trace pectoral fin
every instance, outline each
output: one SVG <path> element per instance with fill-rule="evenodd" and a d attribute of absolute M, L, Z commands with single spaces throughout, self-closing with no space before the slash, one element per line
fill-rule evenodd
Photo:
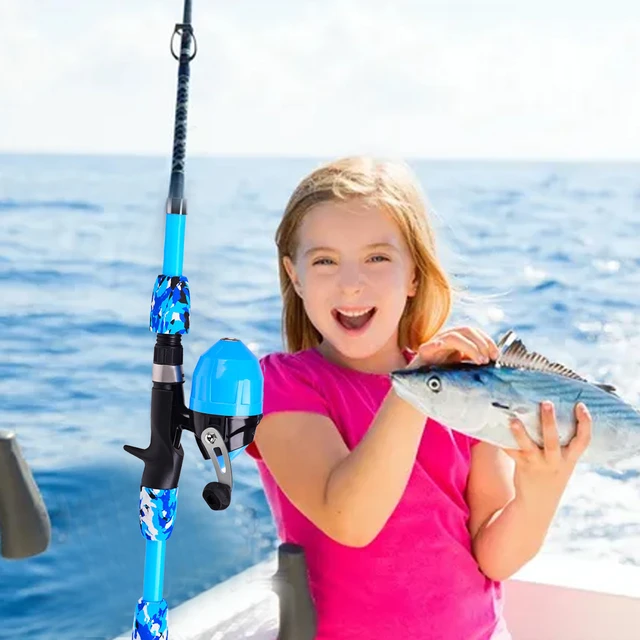
<path fill-rule="evenodd" d="M 522 405 L 510 405 L 497 401 L 493 401 L 492 406 L 498 409 L 500 409 L 511 415 L 514 417 L 521 417 L 531 412 L 526 406 Z"/>

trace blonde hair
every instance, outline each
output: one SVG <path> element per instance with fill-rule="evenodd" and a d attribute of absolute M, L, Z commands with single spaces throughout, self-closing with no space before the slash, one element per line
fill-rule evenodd
<path fill-rule="evenodd" d="M 294 262 L 298 246 L 298 229 L 304 217 L 312 207 L 323 202 L 362 199 L 387 211 L 401 230 L 416 268 L 417 282 L 416 295 L 409 298 L 399 324 L 398 346 L 415 350 L 439 331 L 448 318 L 452 303 L 452 287 L 436 255 L 434 233 L 427 216 L 427 206 L 417 180 L 406 164 L 358 156 L 339 159 L 322 165 L 304 178 L 295 189 L 289 200 L 275 236 L 278 252 L 280 286 L 283 300 L 282 321 L 282 337 L 285 348 L 289 353 L 318 346 L 323 338 L 306 315 L 302 299 L 297 294 L 284 266 L 284 257 L 288 257 Z"/>

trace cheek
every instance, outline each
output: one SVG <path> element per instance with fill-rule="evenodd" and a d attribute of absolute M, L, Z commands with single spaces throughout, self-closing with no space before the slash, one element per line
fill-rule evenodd
<path fill-rule="evenodd" d="M 403 269 L 390 269 L 380 273 L 378 278 L 376 281 L 376 285 L 389 292 L 389 295 L 400 300 L 404 300 L 410 291 L 410 278 Z"/>
<path fill-rule="evenodd" d="M 301 281 L 305 298 L 309 298 L 311 300 L 316 300 L 321 298 L 332 288 L 332 279 L 325 274 L 320 273 L 319 271 L 309 270 L 306 270 L 303 275 Z"/>
<path fill-rule="evenodd" d="M 384 276 L 392 281 L 396 284 L 405 288 L 408 287 L 411 279 L 410 275 L 410 269 L 402 262 L 397 262 L 394 264 L 389 266 L 389 268 L 384 270 Z"/>
<path fill-rule="evenodd" d="M 326 301 L 330 299 L 330 295 L 333 288 L 330 278 L 324 277 L 313 270 L 309 270 L 301 273 L 302 298 L 306 309 L 309 315 L 316 315 L 326 307 Z"/>

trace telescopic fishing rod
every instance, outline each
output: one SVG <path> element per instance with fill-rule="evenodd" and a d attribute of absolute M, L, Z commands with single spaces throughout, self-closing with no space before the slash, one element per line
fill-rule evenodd
<path fill-rule="evenodd" d="M 161 273 L 157 278 L 151 299 L 150 330 L 156 333 L 152 372 L 151 409 L 151 440 L 146 450 L 125 444 L 124 449 L 144 462 L 139 501 L 140 528 L 146 544 L 143 592 L 135 611 L 132 635 L 133 640 L 168 639 L 168 605 L 163 596 L 166 545 L 175 524 L 178 500 L 178 485 L 184 454 L 181 442 L 182 430 L 192 431 L 203 458 L 212 461 L 218 479 L 204 486 L 203 497 L 212 510 L 223 510 L 230 506 L 233 482 L 231 460 L 253 441 L 255 430 L 262 417 L 263 377 L 257 357 L 237 338 L 221 338 L 200 357 L 193 374 L 189 409 L 185 406 L 183 390 L 184 381 L 182 335 L 188 333 L 190 326 L 190 295 L 188 281 L 183 274 L 183 265 L 187 204 L 184 191 L 188 96 L 191 62 L 198 51 L 192 23 L 192 1 L 185 0 L 182 22 L 175 25 L 170 47 L 173 57 L 179 62 L 172 165 L 165 220 L 164 259 Z M 180 36 L 179 55 L 174 50 L 175 36 Z"/>

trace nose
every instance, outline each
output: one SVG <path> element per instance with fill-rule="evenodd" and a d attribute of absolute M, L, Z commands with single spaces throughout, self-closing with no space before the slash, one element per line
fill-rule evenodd
<path fill-rule="evenodd" d="M 363 275 L 357 265 L 342 265 L 339 277 L 339 284 L 342 291 L 347 294 L 353 295 L 359 293 L 362 289 L 364 284 L 363 279 Z"/>

